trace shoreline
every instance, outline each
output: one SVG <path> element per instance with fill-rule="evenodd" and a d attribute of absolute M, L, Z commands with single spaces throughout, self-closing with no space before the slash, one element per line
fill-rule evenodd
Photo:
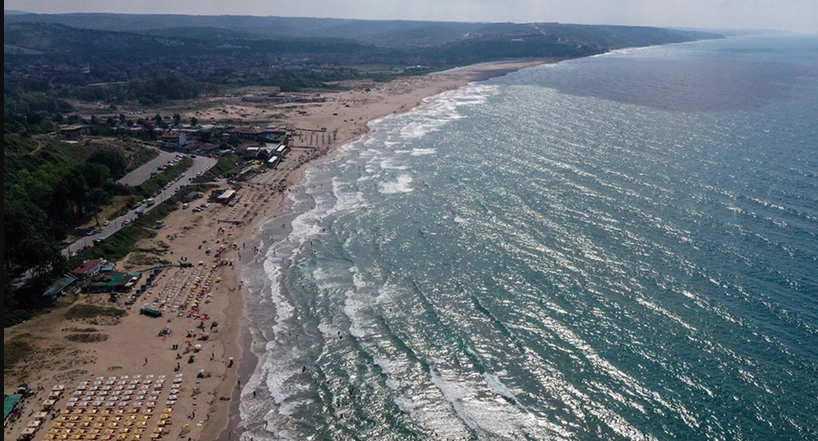
<path fill-rule="evenodd" d="M 534 67 L 558 62 L 562 59 L 542 59 L 534 61 L 521 61 L 485 63 L 454 68 L 449 70 L 425 75 L 424 77 L 445 76 L 457 77 L 451 80 L 454 84 L 444 80 L 445 88 L 438 89 L 432 93 L 417 94 L 415 104 L 410 107 L 403 105 L 396 109 L 369 118 L 365 123 L 365 129 L 345 139 L 333 143 L 321 152 L 319 156 L 303 164 L 296 172 L 297 176 L 286 189 L 290 190 L 295 185 L 303 181 L 303 168 L 325 158 L 342 146 L 353 142 L 370 131 L 370 123 L 391 114 L 400 114 L 408 112 L 422 104 L 425 99 L 447 91 L 458 89 L 474 82 L 484 81 L 518 71 L 525 68 Z M 251 322 L 247 309 L 249 305 L 247 288 L 242 288 L 241 294 L 244 311 L 240 334 L 235 341 L 235 345 L 240 351 L 238 374 L 234 381 L 241 381 L 241 384 L 247 384 L 258 367 L 259 358 L 252 352 L 253 338 L 250 331 Z M 221 427 L 213 427 L 218 435 L 212 440 L 219 441 L 227 441 L 240 438 L 242 433 L 240 412 L 241 388 L 235 387 L 233 391 L 226 415 L 213 421 L 224 421 Z M 259 240 L 254 232 L 265 222 L 281 214 L 283 209 L 283 192 L 281 198 L 275 205 L 269 214 L 261 218 L 251 226 L 249 240 L 255 247 Z M 240 274 L 244 265 L 251 262 L 242 261 L 236 274 Z"/>
<path fill-rule="evenodd" d="M 475 65 L 416 77 L 399 78 L 388 83 L 348 84 L 349 90 L 325 94 L 330 101 L 274 108 L 296 130 L 291 151 L 276 169 L 268 169 L 235 186 L 239 203 L 221 206 L 218 202 L 198 213 L 191 209 L 205 200 L 190 203 L 191 208 L 172 211 L 154 237 L 143 239 L 128 256 L 115 263 L 117 271 L 143 271 L 146 277 L 162 261 L 170 262 L 148 283 L 145 293 L 131 306 L 123 307 L 121 299 L 109 309 L 108 296 L 96 294 L 71 294 L 54 305 L 51 312 L 4 330 L 4 343 L 23 345 L 22 361 L 4 371 L 4 390 L 10 394 L 22 383 L 27 383 L 35 393 L 20 406 L 18 419 L 5 427 L 5 437 L 15 439 L 41 410 L 53 387 L 64 387 L 65 393 L 53 406 L 51 420 L 41 420 L 42 427 L 56 429 L 71 412 L 98 411 L 91 401 L 79 406 L 80 386 L 87 381 L 132 381 L 158 377 L 178 378 L 182 388 L 172 387 L 145 401 L 124 398 L 115 403 L 94 395 L 104 409 L 108 403 L 128 412 L 146 412 L 145 406 L 172 407 L 167 420 L 146 416 L 147 426 L 138 427 L 147 435 L 158 429 L 170 437 L 180 436 L 200 440 L 238 440 L 242 429 L 240 411 L 242 387 L 257 369 L 258 359 L 253 351 L 252 296 L 242 282 L 242 273 L 256 256 L 254 250 L 259 243 L 257 232 L 264 223 L 285 212 L 288 192 L 303 179 L 306 166 L 322 159 L 370 131 L 369 123 L 389 115 L 405 113 L 422 104 L 426 98 L 525 68 L 561 61 L 552 58 Z M 210 101 L 209 111 L 185 114 L 183 119 L 196 115 L 201 120 L 222 116 L 223 112 L 250 114 L 248 121 L 270 121 L 265 106 L 230 105 Z M 143 303 L 163 312 L 160 317 L 151 318 L 139 313 Z M 49 429 L 39 431 L 30 439 L 42 441 Z M 191 267 L 183 267 L 175 262 L 190 262 Z M 220 325 L 206 328 L 217 318 Z M 289 234 L 291 225 L 280 233 Z"/>

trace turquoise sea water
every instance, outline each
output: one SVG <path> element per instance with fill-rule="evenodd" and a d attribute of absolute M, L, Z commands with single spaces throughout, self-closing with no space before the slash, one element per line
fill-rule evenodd
<path fill-rule="evenodd" d="M 818 68 L 818 38 L 767 35 L 630 50 L 534 68 L 430 98 L 418 109 L 372 123 L 372 132 L 308 169 L 303 183 L 293 191 L 284 213 L 266 223 L 259 233 L 263 252 L 242 272 L 248 294 L 248 315 L 259 365 L 241 395 L 242 426 L 252 439 L 469 440 L 811 440 L 818 439 Z"/>

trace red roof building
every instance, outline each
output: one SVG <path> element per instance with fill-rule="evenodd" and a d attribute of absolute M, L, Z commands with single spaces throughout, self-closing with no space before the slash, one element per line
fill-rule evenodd
<path fill-rule="evenodd" d="M 81 279 L 92 277 L 98 274 L 102 265 L 103 261 L 98 259 L 96 260 L 90 260 L 85 262 L 70 272 L 75 276 Z"/>
<path fill-rule="evenodd" d="M 168 130 L 162 134 L 161 138 L 162 146 L 169 148 L 178 148 L 187 144 L 186 136 L 184 132 L 177 130 Z"/>
<path fill-rule="evenodd" d="M 264 134 L 263 130 L 257 127 L 249 126 L 241 126 L 239 127 L 234 127 L 226 132 L 231 136 L 235 136 L 242 139 L 255 139 Z"/>

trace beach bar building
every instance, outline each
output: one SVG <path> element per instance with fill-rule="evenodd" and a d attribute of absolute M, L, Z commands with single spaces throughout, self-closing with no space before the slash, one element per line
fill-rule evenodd
<path fill-rule="evenodd" d="M 136 271 L 134 272 L 125 273 L 113 272 L 101 273 L 92 281 L 83 287 L 83 292 L 92 293 L 121 293 L 131 291 L 138 283 L 141 276 L 141 272 Z"/>
<path fill-rule="evenodd" d="M 77 281 L 77 278 L 70 276 L 65 277 L 61 278 L 48 287 L 42 296 L 54 300 L 59 294 L 64 294 L 64 290 Z"/>
<path fill-rule="evenodd" d="M 264 134 L 263 130 L 257 127 L 249 126 L 241 126 L 237 127 L 234 127 L 226 131 L 227 135 L 236 137 L 240 139 L 255 140 L 259 138 Z"/>
<path fill-rule="evenodd" d="M 234 198 L 236 194 L 235 190 L 230 189 L 225 191 L 220 195 L 216 198 L 216 201 L 223 204 L 227 204 Z"/>
<path fill-rule="evenodd" d="M 275 150 L 275 153 L 280 156 L 284 156 L 286 154 L 290 151 L 290 148 L 288 144 L 286 144 L 282 143 L 277 146 Z"/>
<path fill-rule="evenodd" d="M 97 260 L 90 260 L 86 261 L 71 272 L 74 276 L 80 279 L 87 279 L 95 276 L 99 273 L 103 263 L 103 260 L 95 259 Z"/>

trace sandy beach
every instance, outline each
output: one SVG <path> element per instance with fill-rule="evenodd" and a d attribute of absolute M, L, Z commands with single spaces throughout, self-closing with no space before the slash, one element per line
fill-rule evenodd
<path fill-rule="evenodd" d="M 22 362 L 4 370 L 4 392 L 10 394 L 23 382 L 36 392 L 24 402 L 19 419 L 5 427 L 4 439 L 17 439 L 28 426 L 35 430 L 31 440 L 58 439 L 64 434 L 80 434 L 79 439 L 123 440 L 180 437 L 197 440 L 238 439 L 237 419 L 239 391 L 254 367 L 254 360 L 248 350 L 249 336 L 243 334 L 244 299 L 239 275 L 241 262 L 251 260 L 255 250 L 254 232 L 259 223 L 275 213 L 285 191 L 300 180 L 304 165 L 368 131 L 367 122 L 416 107 L 424 98 L 523 68 L 558 61 L 539 59 L 477 65 L 445 72 L 355 87 L 348 91 L 322 94 L 328 102 L 280 106 L 255 106 L 237 101 L 229 106 L 217 104 L 182 116 L 217 122 L 239 114 L 250 123 L 264 124 L 267 114 L 281 114 L 295 132 L 292 150 L 276 169 L 260 173 L 237 187 L 239 203 L 229 207 L 214 203 L 197 214 L 190 209 L 173 211 L 156 237 L 139 244 L 136 251 L 115 265 L 118 271 L 144 270 L 143 281 L 157 259 L 190 262 L 192 267 L 166 267 L 156 274 L 149 291 L 130 307 L 109 302 L 106 294 L 71 294 L 60 300 L 50 312 L 4 331 L 4 343 L 20 342 L 28 351 Z M 164 313 L 155 319 L 138 313 L 141 306 L 148 302 Z"/>

